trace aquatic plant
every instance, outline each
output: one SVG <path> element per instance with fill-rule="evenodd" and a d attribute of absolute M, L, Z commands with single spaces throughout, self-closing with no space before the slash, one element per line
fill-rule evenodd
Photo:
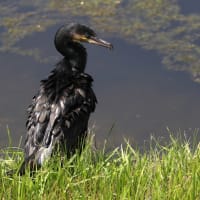
<path fill-rule="evenodd" d="M 22 55 L 29 55 L 41 62 L 48 62 L 49 58 L 41 49 L 30 47 L 25 49 L 21 46 L 20 42 L 34 33 L 46 31 L 50 27 L 59 24 L 68 23 L 75 20 L 82 23 L 86 23 L 90 25 L 100 32 L 101 30 L 106 35 L 126 38 L 128 41 L 141 46 L 146 49 L 155 50 L 162 56 L 162 62 L 166 68 L 181 71 L 186 71 L 190 73 L 194 81 L 200 82 L 200 47 L 198 43 L 200 35 L 200 15 L 196 14 L 185 15 L 181 13 L 181 8 L 176 0 L 131 0 L 125 1 L 121 0 L 109 1 L 103 2 L 99 0 L 78 1 L 54 0 L 37 0 L 33 2 L 22 0 L 9 2 L 1 2 L 0 11 L 0 28 L 1 32 L 0 37 L 0 51 L 4 52 L 8 51 Z"/>

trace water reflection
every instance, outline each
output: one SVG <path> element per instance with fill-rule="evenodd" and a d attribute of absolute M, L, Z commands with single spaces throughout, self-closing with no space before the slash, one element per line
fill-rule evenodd
<path fill-rule="evenodd" d="M 192 80 L 199 81 L 200 52 L 198 43 L 200 24 L 199 15 L 189 15 L 190 10 L 184 9 L 184 4 L 173 0 L 123 1 L 109 1 L 103 4 L 99 1 L 88 1 L 82 5 L 69 1 L 44 1 L 38 0 L 33 3 L 21 0 L 16 2 L 1 3 L 0 11 L 0 33 L 1 51 L 0 58 L 1 62 L 0 75 L 1 82 L 0 87 L 1 92 L 0 105 L 0 136 L 1 146 L 7 142 L 6 125 L 8 124 L 14 139 L 14 145 L 18 144 L 19 139 L 25 132 L 25 111 L 33 95 L 37 91 L 40 80 L 47 76 L 60 57 L 54 48 L 53 43 L 54 33 L 60 24 L 73 20 L 91 24 L 101 35 L 111 37 L 106 39 L 114 44 L 115 49 L 111 54 L 99 48 L 87 46 L 89 57 L 87 71 L 93 76 L 95 81 L 94 86 L 99 102 L 97 109 L 91 120 L 91 127 L 94 123 L 98 142 L 104 140 L 107 136 L 110 128 L 114 125 L 110 138 L 113 144 L 119 144 L 125 137 L 140 144 L 149 139 L 150 133 L 159 136 L 166 136 L 166 127 L 185 130 L 189 134 L 199 127 L 198 114 L 200 110 L 199 102 L 200 98 L 200 85 L 190 80 L 188 74 L 175 72 L 178 70 L 190 72 Z M 166 71 L 166 67 L 176 71 Z"/>

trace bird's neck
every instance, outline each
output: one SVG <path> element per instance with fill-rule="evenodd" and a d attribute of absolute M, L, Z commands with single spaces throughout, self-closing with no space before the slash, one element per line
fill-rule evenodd
<path fill-rule="evenodd" d="M 80 43 L 69 41 L 68 41 L 64 43 L 57 43 L 56 47 L 59 52 L 63 55 L 65 60 L 68 61 L 72 68 L 72 70 L 79 72 L 84 72 L 87 60 L 87 54 L 86 50 Z"/>

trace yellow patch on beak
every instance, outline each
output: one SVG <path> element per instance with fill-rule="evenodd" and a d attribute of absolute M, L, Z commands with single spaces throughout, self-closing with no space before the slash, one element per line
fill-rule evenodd
<path fill-rule="evenodd" d="M 80 42 L 88 42 L 88 38 L 83 35 L 75 34 L 73 34 L 73 41 Z"/>

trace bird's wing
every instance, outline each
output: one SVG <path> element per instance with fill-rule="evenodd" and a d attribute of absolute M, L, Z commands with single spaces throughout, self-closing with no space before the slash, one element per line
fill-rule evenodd
<path fill-rule="evenodd" d="M 97 102 L 96 97 L 92 89 L 91 88 L 87 88 L 87 90 L 85 90 L 81 88 L 76 88 L 77 98 L 79 95 L 79 99 L 83 100 L 82 101 L 81 104 L 76 104 L 79 106 L 73 107 L 75 108 L 71 110 L 64 113 L 64 122 L 66 127 L 70 128 L 75 122 L 80 121 L 81 123 L 81 119 L 85 116 L 89 117 L 89 114 L 95 110 L 95 106 Z"/>
<path fill-rule="evenodd" d="M 51 113 L 51 107 L 48 101 L 47 97 L 41 89 L 39 93 L 39 94 L 33 98 L 32 103 L 29 107 L 28 110 L 28 119 L 26 124 L 27 132 L 25 143 L 25 154 L 26 158 L 27 158 L 33 154 L 40 146 L 42 146 L 43 141 L 47 127 L 54 123 L 51 116 L 51 119 L 50 116 L 54 113 Z"/>
<path fill-rule="evenodd" d="M 74 97 L 72 94 L 70 101 L 68 98 L 64 97 L 63 99 L 67 99 L 67 106 L 65 102 L 65 112 L 63 113 L 65 126 L 69 128 L 76 122 L 81 122 L 81 121 L 84 117 L 88 118 L 91 112 L 94 112 L 96 106 L 97 100 L 95 95 L 92 89 L 92 84 L 93 80 L 91 76 L 87 74 L 83 73 L 77 75 L 74 84 Z M 67 95 L 64 92 L 64 96 Z"/>

